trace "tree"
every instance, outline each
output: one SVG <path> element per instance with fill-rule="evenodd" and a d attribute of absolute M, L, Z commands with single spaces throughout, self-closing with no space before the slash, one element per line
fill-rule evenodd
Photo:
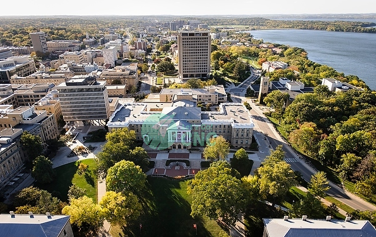
<path fill-rule="evenodd" d="M 142 68 L 142 72 L 144 73 L 148 73 L 146 72 L 150 69 L 149 68 L 148 64 L 143 64 L 141 68 Z"/>
<path fill-rule="evenodd" d="M 38 156 L 33 162 L 32 176 L 40 183 L 42 184 L 51 183 L 53 180 L 55 175 L 54 171 L 52 167 L 52 162 L 47 158 L 43 156 Z"/>
<path fill-rule="evenodd" d="M 88 196 L 84 196 L 77 199 L 73 199 L 70 201 L 70 205 L 63 207 L 62 214 L 66 215 L 70 215 L 70 223 L 78 227 L 80 231 L 85 231 L 83 232 L 89 231 L 96 232 L 99 227 L 102 226 L 104 220 L 104 216 L 100 205 L 94 203 L 92 199 L 87 197 Z"/>
<path fill-rule="evenodd" d="M 137 165 L 141 167 L 143 171 L 147 171 L 148 170 L 149 162 L 149 156 L 145 150 L 141 147 L 137 147 L 131 151 L 130 157 L 130 161 L 133 161 L 135 165 Z"/>
<path fill-rule="evenodd" d="M 121 192 L 125 195 L 131 192 L 132 193 L 139 194 L 141 190 L 143 190 L 145 186 L 146 182 L 146 175 L 142 171 L 140 167 L 135 165 L 133 162 L 129 161 L 122 160 L 109 169 L 106 181 L 107 191 Z"/>
<path fill-rule="evenodd" d="M 245 195 L 241 181 L 237 178 L 231 175 L 232 172 L 229 166 L 224 164 L 224 161 L 220 161 L 206 170 L 198 172 L 193 180 L 189 184 L 187 190 L 188 194 L 192 195 L 191 216 L 194 217 L 205 215 L 212 219 L 222 218 L 223 221 L 228 224 L 234 224 L 237 219 L 238 214 L 245 208 Z"/>
<path fill-rule="evenodd" d="M 318 144 L 320 139 L 321 131 L 317 129 L 317 125 L 315 123 L 311 122 L 304 122 L 300 127 L 300 128 L 295 130 L 290 133 L 289 137 L 289 141 L 293 144 L 297 145 L 300 148 L 305 152 L 311 155 L 314 155 L 318 153 Z"/>
<path fill-rule="evenodd" d="M 313 175 L 312 174 L 311 180 L 308 187 L 308 190 L 313 196 L 318 197 L 324 198 L 326 196 L 325 192 L 331 188 L 328 185 L 329 183 L 326 177 L 326 174 L 322 171 L 320 171 Z"/>
<path fill-rule="evenodd" d="M 307 195 L 296 202 L 293 203 L 292 207 L 292 211 L 291 213 L 293 217 L 300 217 L 303 215 L 309 215 L 310 218 L 322 218 L 323 215 L 324 217 L 324 209 L 322 205 L 320 200 L 316 199 L 312 194 L 308 192 Z"/>
<path fill-rule="evenodd" d="M 121 193 L 118 193 L 111 191 L 107 192 L 100 202 L 100 206 L 102 207 L 102 211 L 105 218 L 109 222 L 114 225 L 120 225 L 125 226 L 130 221 L 136 220 L 140 215 L 142 207 L 138 199 L 134 194 L 130 193 L 126 195 L 122 195 Z"/>
<path fill-rule="evenodd" d="M 242 149 L 237 150 L 233 157 L 231 161 L 231 167 L 239 172 L 241 176 L 248 176 L 251 168 L 251 163 L 245 150 L 246 149 L 240 148 Z"/>
<path fill-rule="evenodd" d="M 285 156 L 285 152 L 283 151 L 283 147 L 284 146 L 280 145 L 276 147 L 276 148 L 270 155 L 266 157 L 263 163 L 264 164 L 274 164 L 283 161 Z"/>
<path fill-rule="evenodd" d="M 202 82 L 200 79 L 189 79 L 186 83 L 186 84 L 188 87 L 189 88 L 195 89 L 200 88 L 202 88 L 203 87 Z"/>
<path fill-rule="evenodd" d="M 30 160 L 33 160 L 42 153 L 43 149 L 41 137 L 33 135 L 26 131 L 25 130 L 21 136 L 21 145 L 25 152 L 28 156 Z"/>
<path fill-rule="evenodd" d="M 155 71 L 155 67 L 156 67 L 154 63 L 151 65 L 151 70 L 154 71 Z"/>
<path fill-rule="evenodd" d="M 72 184 L 69 188 L 68 193 L 67 195 L 69 200 L 76 199 L 77 199 L 85 195 L 85 189 L 83 189 L 74 184 Z"/>
<path fill-rule="evenodd" d="M 314 88 L 314 93 L 317 94 L 319 99 L 325 99 L 329 97 L 332 93 L 326 85 L 319 85 Z"/>
<path fill-rule="evenodd" d="M 265 97 L 263 101 L 269 106 L 273 106 L 276 112 L 278 113 L 282 113 L 283 106 L 286 104 L 288 99 L 289 99 L 289 95 L 288 93 L 284 93 L 278 90 L 274 90 Z"/>
<path fill-rule="evenodd" d="M 164 61 L 160 62 L 157 66 L 157 70 L 160 72 L 165 72 L 173 70 L 175 70 L 175 67 L 173 63 L 167 61 Z"/>
<path fill-rule="evenodd" d="M 13 201 L 14 206 L 23 206 L 25 205 L 36 206 L 39 200 L 41 194 L 41 190 L 38 188 L 31 186 L 32 187 L 28 187 L 21 190 L 15 195 L 14 202 Z"/>
<path fill-rule="evenodd" d="M 355 155 L 356 154 L 351 153 L 347 153 L 341 156 L 341 163 L 338 169 L 341 174 L 341 177 L 346 179 L 349 178 L 349 175 L 352 174 L 355 169 L 362 158 Z"/>
<path fill-rule="evenodd" d="M 210 139 L 210 141 L 206 146 L 203 153 L 205 159 L 218 160 L 216 159 L 225 160 L 229 152 L 229 148 L 230 148 L 229 144 L 223 136 L 217 136 L 219 137 L 214 137 Z"/>

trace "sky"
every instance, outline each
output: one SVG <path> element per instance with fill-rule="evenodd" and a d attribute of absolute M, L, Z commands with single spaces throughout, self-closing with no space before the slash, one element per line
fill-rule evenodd
<path fill-rule="evenodd" d="M 89 1 L 83 0 L 64 0 L 60 1 L 42 0 L 19 0 L 14 2 L 8 1 L 2 1 L 0 5 L 2 10 L 0 16 L 25 15 L 250 15 L 273 14 L 332 14 L 355 13 L 376 13 L 376 0 L 275 0 L 268 0 L 264 1 L 258 0 L 177 0 L 141 0 L 137 1 L 133 0 L 117 0 L 103 1 L 93 0 Z"/>

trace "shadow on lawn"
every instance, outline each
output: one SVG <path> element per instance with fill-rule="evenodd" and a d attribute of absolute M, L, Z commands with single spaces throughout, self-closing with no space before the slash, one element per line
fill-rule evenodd
<path fill-rule="evenodd" d="M 174 180 L 163 178 L 153 178 L 149 177 L 148 191 L 144 193 L 141 201 L 143 205 L 143 212 L 138 221 L 132 223 L 127 227 L 122 228 L 124 235 L 119 236 L 141 236 L 176 237 L 174 236 L 185 237 L 196 236 L 196 230 L 192 227 L 195 223 L 197 226 L 197 236 L 212 236 L 204 227 L 203 220 L 199 218 L 192 218 L 190 215 L 191 210 L 190 203 L 186 200 L 187 196 L 185 192 L 185 186 L 181 188 L 182 181 Z M 141 223 L 142 228 L 139 227 Z"/>

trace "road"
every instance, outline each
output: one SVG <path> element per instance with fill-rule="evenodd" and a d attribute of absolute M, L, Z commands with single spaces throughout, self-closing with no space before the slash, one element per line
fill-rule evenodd
<path fill-rule="evenodd" d="M 263 133 L 265 138 L 269 141 L 270 148 L 275 149 L 278 145 L 282 145 L 285 152 L 285 161 L 290 164 L 292 169 L 301 173 L 303 177 L 306 181 L 310 181 L 312 175 L 318 171 L 315 168 L 306 163 L 303 159 L 299 158 L 297 154 L 289 145 L 279 134 L 275 129 L 273 125 L 265 116 L 262 112 L 251 100 L 247 100 L 251 104 L 252 108 L 251 113 L 255 125 L 255 129 Z M 376 206 L 373 205 L 367 202 L 353 194 L 345 190 L 340 186 L 331 182 L 329 184 L 330 188 L 327 192 L 328 195 L 333 197 L 344 203 L 349 206 L 355 209 L 363 210 L 376 210 Z M 238 101 L 243 99 L 246 100 L 244 97 L 236 97 L 235 99 Z"/>

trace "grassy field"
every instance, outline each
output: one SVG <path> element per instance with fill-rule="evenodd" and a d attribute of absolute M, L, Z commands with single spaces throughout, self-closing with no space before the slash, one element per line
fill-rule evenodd
<path fill-rule="evenodd" d="M 49 184 L 45 185 L 39 185 L 39 187 L 48 191 L 52 193 L 56 193 L 59 198 L 63 201 L 67 201 L 67 194 L 70 186 L 73 184 L 77 185 L 77 186 L 86 190 L 86 195 L 94 200 L 94 202 L 97 202 L 97 177 L 95 173 L 95 170 L 97 166 L 95 159 L 88 159 L 86 160 L 79 161 L 55 168 L 56 176 L 55 181 Z M 77 173 L 79 162 L 81 162 L 88 165 L 88 168 L 85 174 L 80 175 Z"/>
<path fill-rule="evenodd" d="M 216 237 L 221 236 L 228 236 L 226 232 L 222 230 L 214 220 L 210 220 L 207 218 L 197 218 L 195 219 L 190 216 L 191 211 L 190 206 L 191 199 L 186 192 L 187 181 L 181 181 L 162 178 L 156 178 L 148 177 L 150 192 L 145 194 L 142 202 L 144 207 L 142 216 L 139 218 L 140 220 L 134 223 L 130 223 L 129 227 L 123 228 L 116 226 L 111 229 L 111 235 L 115 237 L 126 236 L 156 236 L 173 237 L 177 236 L 182 237 L 190 237 L 196 236 L 196 233 L 193 224 L 197 224 L 197 236 Z M 142 224 L 142 228 L 140 230 L 140 224 Z"/>
<path fill-rule="evenodd" d="M 258 58 L 255 58 L 243 56 L 240 58 L 244 59 L 242 60 L 248 63 L 253 67 L 257 69 L 261 69 L 261 67 L 258 63 Z"/>

